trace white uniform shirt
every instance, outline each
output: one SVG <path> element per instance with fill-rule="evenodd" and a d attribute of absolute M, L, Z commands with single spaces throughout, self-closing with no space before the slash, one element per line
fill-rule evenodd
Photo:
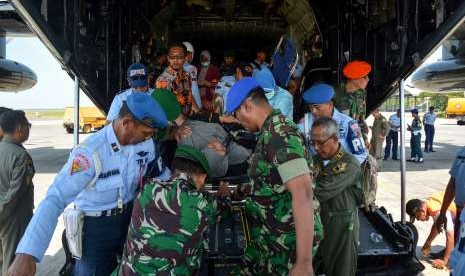
<path fill-rule="evenodd" d="M 92 212 L 110 210 L 118 206 L 118 199 L 120 194 L 124 205 L 135 198 L 136 189 L 144 176 L 149 162 L 155 159 L 155 146 L 152 138 L 135 145 L 121 146 L 116 137 L 112 123 L 87 138 L 82 145 L 75 148 L 71 153 L 67 162 L 55 178 L 48 190 L 45 199 L 40 203 L 27 228 L 17 248 L 16 253 L 24 253 L 33 256 L 37 261 L 41 260 L 51 240 L 58 218 L 68 204 L 74 202 L 77 208 L 86 212 Z M 96 175 L 96 167 L 93 154 L 97 154 L 100 161 L 101 171 L 94 185 L 89 185 Z M 169 171 L 164 171 L 160 177 L 166 180 L 169 176 Z"/>

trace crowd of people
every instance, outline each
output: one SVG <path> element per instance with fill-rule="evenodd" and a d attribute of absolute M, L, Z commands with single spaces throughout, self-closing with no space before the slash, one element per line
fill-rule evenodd
<path fill-rule="evenodd" d="M 0 143 L 0 249 L 0 270 L 3 276 L 33 275 L 49 244 L 59 216 L 64 212 L 68 243 L 76 261 L 72 271 L 74 275 L 195 275 L 200 268 L 205 245 L 205 230 L 230 208 L 232 197 L 244 199 L 251 240 L 247 243 L 241 264 L 234 268 L 230 275 L 356 275 L 359 227 L 358 207 L 371 205 L 375 198 L 365 190 L 376 177 L 382 158 L 383 139 L 389 140 L 383 159 L 388 159 L 392 147 L 392 158 L 397 160 L 397 135 L 400 123 L 394 116 L 386 120 L 377 109 L 372 113 L 375 118 L 370 142 L 368 136 L 370 128 L 366 124 L 366 90 L 372 65 L 363 61 L 350 61 L 343 69 L 344 83 L 334 85 L 322 83 L 314 84 L 300 95 L 305 107 L 304 116 L 295 122 L 295 100 L 299 79 L 294 77 L 286 88 L 278 86 L 266 60 L 266 52 L 260 50 L 252 62 L 236 62 L 234 51 L 225 51 L 223 65 L 214 66 L 209 51 L 201 51 L 199 67 L 193 66 L 194 48 L 190 42 L 170 45 L 165 57 L 159 54 L 149 69 L 143 64 L 135 63 L 128 67 L 127 78 L 130 88 L 117 94 L 113 100 L 107 116 L 108 124 L 72 150 L 67 162 L 55 178 L 43 200 L 32 215 L 34 164 L 22 143 L 28 139 L 30 124 L 22 111 L 1 109 L 0 126 L 4 139 Z M 203 191 L 207 179 L 218 178 L 246 173 L 251 181 L 233 190 L 223 181 L 215 195 Z M 464 165 L 456 161 L 443 205 L 449 206 L 456 190 L 456 203 L 462 191 L 454 186 L 454 179 L 463 179 Z M 421 123 L 417 115 L 412 124 L 412 158 L 422 163 L 419 131 Z M 231 128 L 255 133 L 255 148 L 243 146 L 230 132 Z M 426 149 L 433 152 L 434 118 L 429 114 Z M 422 202 L 412 210 L 413 216 L 424 209 Z M 438 225 L 444 221 L 447 208 L 437 217 Z M 64 211 L 70 202 L 74 204 L 73 212 Z"/>

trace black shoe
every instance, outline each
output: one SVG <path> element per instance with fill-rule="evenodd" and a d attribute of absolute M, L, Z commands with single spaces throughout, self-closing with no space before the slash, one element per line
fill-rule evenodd
<path fill-rule="evenodd" d="M 425 153 L 426 153 L 430 152 L 427 150 L 422 151 Z"/>
<path fill-rule="evenodd" d="M 407 160 L 405 161 L 407 162 L 416 162 L 416 158 L 412 158 Z"/>
<path fill-rule="evenodd" d="M 383 161 L 385 161 L 389 158 L 387 157 L 385 157 L 384 156 Z"/>
<path fill-rule="evenodd" d="M 429 152 L 437 152 L 434 150 L 429 150 Z"/>
<path fill-rule="evenodd" d="M 399 158 L 392 158 L 392 160 L 397 160 L 398 162 Z"/>
<path fill-rule="evenodd" d="M 420 158 L 415 161 L 415 162 L 419 163 L 423 163 L 424 161 L 424 159 L 422 158 Z"/>

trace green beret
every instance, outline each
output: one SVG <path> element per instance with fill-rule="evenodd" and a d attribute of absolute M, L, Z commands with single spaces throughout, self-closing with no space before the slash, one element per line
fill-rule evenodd
<path fill-rule="evenodd" d="M 185 145 L 181 145 L 176 149 L 175 153 L 175 157 L 178 157 L 187 159 L 201 166 L 208 176 L 210 176 L 210 169 L 207 158 L 205 156 L 201 151 L 193 147 Z"/>
<path fill-rule="evenodd" d="M 166 114 L 168 121 L 172 121 L 176 119 L 177 119 L 181 112 L 181 110 L 178 102 L 175 95 L 170 90 L 164 89 L 155 89 L 152 93 L 151 95 L 161 106 L 164 110 Z"/>

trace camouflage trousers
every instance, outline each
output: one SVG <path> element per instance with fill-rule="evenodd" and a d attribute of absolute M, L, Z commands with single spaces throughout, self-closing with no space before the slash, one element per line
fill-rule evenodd
<path fill-rule="evenodd" d="M 295 250 L 273 250 L 274 247 L 268 246 L 267 241 L 270 237 L 269 236 L 259 235 L 256 236 L 252 235 L 251 241 L 247 246 L 245 250 L 241 265 L 232 271 L 230 275 L 246 275 L 250 276 L 254 275 L 288 275 L 296 257 Z M 318 249 L 320 242 L 323 238 L 323 227 L 320 215 L 318 212 L 314 214 L 314 230 L 312 254 L 313 258 L 314 258 Z M 252 233 L 254 232 L 252 228 Z"/>
<path fill-rule="evenodd" d="M 232 271 L 230 275 L 246 275 L 250 276 L 267 275 L 288 275 L 289 271 L 292 266 L 295 259 L 295 251 L 287 251 L 266 250 L 267 247 L 264 243 L 264 239 L 254 239 L 251 243 L 247 245 L 242 261 L 241 265 Z"/>

